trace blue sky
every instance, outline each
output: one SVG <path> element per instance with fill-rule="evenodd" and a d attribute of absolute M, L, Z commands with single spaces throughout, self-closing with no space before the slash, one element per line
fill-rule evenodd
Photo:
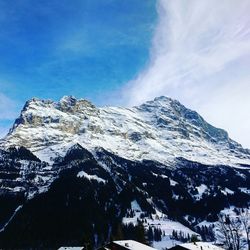
<path fill-rule="evenodd" d="M 250 0 L 244 0 L 127 0 L 22 0 L 10 1 L 0 0 L 0 136 L 4 134 L 20 111 L 25 101 L 33 97 L 46 98 L 57 100 L 64 95 L 72 95 L 90 100 L 97 105 L 116 105 L 133 106 L 161 95 L 165 95 L 177 99 L 188 107 L 197 111 L 209 122 L 228 131 L 230 136 L 244 146 L 250 148 L 250 82 Z"/>
<path fill-rule="evenodd" d="M 0 114 L 0 126 L 4 129 L 9 126 L 13 118 L 17 116 L 26 100 L 33 97 L 46 98 L 57 100 L 64 95 L 71 95 L 89 99 L 99 106 L 116 102 L 107 96 L 119 89 L 121 85 L 133 78 L 147 63 L 152 36 L 157 18 L 154 0 L 73 0 L 24 0 L 10 1 L 0 0 Z M 9 107 L 8 113 L 5 108 Z"/>

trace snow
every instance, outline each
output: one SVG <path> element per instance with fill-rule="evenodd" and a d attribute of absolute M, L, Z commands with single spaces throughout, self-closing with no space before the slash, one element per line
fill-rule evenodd
<path fill-rule="evenodd" d="M 158 242 L 153 242 L 153 246 L 157 249 L 160 249 L 168 247 L 167 246 L 171 247 L 178 242 L 174 240 L 170 239 L 170 237 L 172 234 L 173 230 L 178 231 L 182 231 L 184 235 L 194 235 L 192 234 L 199 236 L 198 234 L 180 223 L 176 221 L 169 220 L 167 215 L 166 215 L 160 211 L 156 208 L 155 207 L 156 213 L 151 215 L 153 217 L 151 218 L 147 217 L 145 218 L 147 222 L 145 223 L 144 224 L 145 229 L 148 229 L 149 227 L 150 226 L 154 228 L 158 228 L 162 230 L 162 232 L 164 232 L 166 236 L 162 238 L 162 241 Z M 124 217 L 123 220 L 123 224 L 129 224 L 131 223 L 135 225 L 137 224 L 137 220 L 143 212 L 141 208 L 136 200 L 135 200 L 131 202 L 131 209 L 133 209 L 135 213 L 135 216 L 131 218 L 129 217 Z"/>
<path fill-rule="evenodd" d="M 132 209 L 137 212 L 141 212 L 142 211 L 137 201 L 135 200 L 131 202 L 131 209 Z"/>
<path fill-rule="evenodd" d="M 175 186 L 179 183 L 175 181 L 171 179 L 170 179 L 170 184 L 171 186 Z"/>
<path fill-rule="evenodd" d="M 14 212 L 10 218 L 3 226 L 0 230 L 0 233 L 4 231 L 5 229 L 15 216 L 18 212 L 23 206 L 21 205 L 17 207 Z"/>
<path fill-rule="evenodd" d="M 69 147 L 77 143 L 92 152 L 95 151 L 96 147 L 101 147 L 122 157 L 132 160 L 141 160 L 145 159 L 158 161 L 164 164 L 169 164 L 175 162 L 176 157 L 181 157 L 189 160 L 211 165 L 216 165 L 220 164 L 241 167 L 239 164 L 246 164 L 250 165 L 250 154 L 244 153 L 242 148 L 238 145 L 234 144 L 236 148 L 235 154 L 230 151 L 229 143 L 235 143 L 228 138 L 223 141 L 218 138 L 209 138 L 209 131 L 204 127 L 197 125 L 190 120 L 186 119 L 181 113 L 177 114 L 175 109 L 180 110 L 185 109 L 181 104 L 169 98 L 159 98 L 138 107 L 129 108 L 111 107 L 107 107 L 97 108 L 87 101 L 82 99 L 77 100 L 72 97 L 63 97 L 59 103 L 35 99 L 32 99 L 27 106 L 22 112 L 22 118 L 27 122 L 20 124 L 16 124 L 14 130 L 1 141 L 1 146 L 5 148 L 11 146 L 24 146 L 31 150 L 38 158 L 52 164 L 54 159 L 60 154 L 62 156 L 66 153 Z M 219 140 L 213 144 L 210 139 Z M 159 121 L 163 121 L 164 125 L 159 125 Z M 66 105 L 64 109 L 60 105 Z M 186 109 L 187 113 L 192 111 Z"/>
<path fill-rule="evenodd" d="M 186 243 L 179 245 L 182 246 L 184 248 L 191 250 L 202 250 L 200 249 L 205 250 L 223 250 L 223 248 L 221 248 L 212 244 L 208 242 L 197 242 L 193 243 Z"/>
<path fill-rule="evenodd" d="M 161 241 L 158 242 L 154 241 L 153 243 L 153 247 L 159 250 L 163 250 L 168 249 L 177 245 L 183 244 L 182 243 L 182 242 L 172 239 L 168 236 L 164 236 L 166 237 L 163 237 Z"/>
<path fill-rule="evenodd" d="M 214 225 L 214 222 L 209 222 L 205 220 L 196 225 L 197 226 L 201 227 L 204 226 L 208 227 Z"/>
<path fill-rule="evenodd" d="M 236 217 L 237 216 L 235 212 L 233 211 L 237 208 L 234 206 L 230 206 L 229 208 L 225 208 L 219 212 L 222 214 L 227 215 L 232 217 Z"/>
<path fill-rule="evenodd" d="M 163 219 L 159 218 L 161 219 L 149 220 L 147 218 L 147 222 L 152 226 L 155 226 L 165 232 L 166 235 L 172 235 L 173 230 L 178 231 L 182 231 L 185 235 L 190 234 L 190 236 L 193 234 L 197 235 L 198 234 L 194 232 L 180 223 L 176 221 L 172 221 L 168 219 Z"/>
<path fill-rule="evenodd" d="M 234 206 L 230 206 L 229 208 L 224 208 L 224 209 L 220 211 L 220 214 L 228 216 L 235 219 L 239 217 L 238 212 L 237 214 L 236 210 L 240 210 L 243 208 L 238 208 Z M 222 243 L 221 240 L 221 234 L 219 224 L 219 222 L 215 222 L 211 223 L 207 222 L 207 226 L 212 225 L 213 225 L 213 230 L 214 232 L 218 243 Z M 242 226 L 240 229 L 240 235 L 242 235 L 241 237 L 246 240 L 246 235 L 245 231 Z M 250 209 L 248 208 L 244 208 L 245 212 L 246 210 L 249 217 L 250 214 Z M 198 225 L 206 224 L 206 221 L 199 223 Z M 246 245 L 245 247 L 242 249 L 246 249 Z M 250 221 L 250 218 L 249 219 Z"/>
<path fill-rule="evenodd" d="M 168 176 L 161 174 L 160 177 L 162 177 L 163 179 L 170 178 Z"/>
<path fill-rule="evenodd" d="M 100 183 L 101 182 L 105 184 L 106 182 L 105 180 L 101 178 L 96 175 L 90 175 L 83 171 L 80 171 L 77 175 L 77 177 L 82 178 L 83 178 L 83 177 L 88 179 L 89 180 L 95 180 Z"/>
<path fill-rule="evenodd" d="M 208 188 L 205 184 L 201 184 L 200 186 L 196 187 L 196 188 L 198 192 L 199 193 L 195 195 L 196 200 L 197 199 L 201 199 L 202 195 L 205 193 Z"/>
<path fill-rule="evenodd" d="M 150 247 L 146 245 L 133 240 L 123 240 L 119 241 L 114 241 L 114 243 L 118 245 L 127 248 L 125 249 L 136 250 L 155 250 L 155 248 Z"/>
<path fill-rule="evenodd" d="M 241 192 L 248 194 L 250 194 L 250 189 L 245 188 L 241 187 L 239 188 Z"/>
<path fill-rule="evenodd" d="M 21 192 L 26 190 L 24 189 L 26 188 L 17 186 L 15 187 L 14 187 L 13 191 L 16 192 Z"/>
<path fill-rule="evenodd" d="M 230 190 L 229 188 L 225 188 L 225 189 L 221 191 L 222 193 L 226 195 L 230 194 L 230 195 L 234 194 L 234 191 Z"/>

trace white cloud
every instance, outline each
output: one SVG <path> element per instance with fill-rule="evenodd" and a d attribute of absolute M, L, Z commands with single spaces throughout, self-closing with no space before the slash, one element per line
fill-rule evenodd
<path fill-rule="evenodd" d="M 250 107 L 249 89 L 250 83 L 250 0 L 232 0 L 159 0 L 158 5 L 159 20 L 152 43 L 150 63 L 147 68 L 126 86 L 124 93 L 128 105 L 135 105 L 160 95 L 166 95 L 178 99 L 186 105 L 200 112 L 208 121 L 229 131 L 230 135 L 245 146 L 250 147 L 250 116 L 248 115 Z"/>

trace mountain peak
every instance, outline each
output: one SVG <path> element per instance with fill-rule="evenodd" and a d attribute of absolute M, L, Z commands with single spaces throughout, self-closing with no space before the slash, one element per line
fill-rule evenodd
<path fill-rule="evenodd" d="M 26 102 L 22 110 L 22 112 L 28 110 L 28 109 L 33 107 L 34 109 L 34 106 L 44 106 L 49 104 L 53 104 L 54 103 L 53 101 L 49 99 L 47 100 L 34 97 L 32 98 L 27 101 Z"/>
<path fill-rule="evenodd" d="M 172 98 L 165 96 L 158 96 L 160 97 L 155 97 L 153 101 L 165 101 L 169 102 L 173 100 Z"/>
<path fill-rule="evenodd" d="M 64 96 L 60 99 L 59 103 L 62 105 L 75 106 L 76 102 L 77 104 L 77 99 L 73 96 L 69 95 L 71 96 Z"/>
<path fill-rule="evenodd" d="M 152 100 L 147 101 L 140 106 L 147 105 L 149 105 L 164 106 L 168 104 L 169 104 L 174 101 L 174 100 L 169 97 L 165 96 L 161 96 L 157 97 Z"/>
<path fill-rule="evenodd" d="M 154 100 L 147 101 L 136 108 L 149 110 L 156 109 L 164 109 L 169 111 L 173 109 L 178 106 L 182 106 L 184 107 L 180 102 L 176 100 L 166 96 L 160 96 L 153 99 Z"/>

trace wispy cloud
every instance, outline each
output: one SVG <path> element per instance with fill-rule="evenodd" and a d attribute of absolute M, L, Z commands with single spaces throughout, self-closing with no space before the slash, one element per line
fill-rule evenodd
<path fill-rule="evenodd" d="M 250 117 L 246 115 L 246 111 L 250 106 L 250 99 L 245 95 L 249 93 L 250 70 L 249 72 L 250 60 L 250 0 L 237 1 L 231 0 L 207 0 L 203 1 L 193 0 L 158 0 L 158 7 L 159 20 L 152 43 L 151 56 L 148 67 L 125 87 L 124 92 L 128 105 L 134 105 L 163 94 L 178 99 L 188 106 L 201 112 L 211 122 L 228 130 L 232 137 L 250 147 L 250 131 L 248 131 L 249 137 L 247 142 L 244 132 L 238 133 L 243 126 L 250 128 Z M 237 108 L 238 112 L 231 111 Z M 241 113 L 245 113 L 244 118 Z"/>

